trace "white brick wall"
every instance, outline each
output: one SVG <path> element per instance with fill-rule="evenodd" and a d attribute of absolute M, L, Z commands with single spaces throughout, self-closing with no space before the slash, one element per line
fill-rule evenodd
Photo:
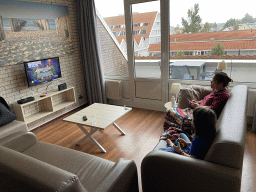
<path fill-rule="evenodd" d="M 62 75 L 61 81 L 60 80 L 49 83 L 43 84 L 28 88 L 26 80 L 25 70 L 23 64 L 12 65 L 0 67 L 0 96 L 6 99 L 9 104 L 16 102 L 18 100 L 26 97 L 38 95 L 46 92 L 46 87 L 49 86 L 47 91 L 57 90 L 57 85 L 62 83 L 62 82 L 66 82 L 68 86 L 73 86 L 75 89 L 75 93 L 77 102 L 75 104 L 58 111 L 51 115 L 41 119 L 35 122 L 28 124 L 30 130 L 31 129 L 35 128 L 79 106 L 87 102 L 85 92 L 85 86 L 83 74 L 83 68 L 81 62 L 80 46 L 78 34 L 77 22 L 76 5 L 76 0 L 30 0 L 30 2 L 49 3 L 68 6 L 69 10 L 71 26 L 71 31 L 73 39 L 74 50 L 74 54 L 60 57 L 60 64 Z M 27 108 L 25 108 L 25 112 L 26 116 L 32 114 L 41 109 L 40 104 L 36 105 L 31 105 Z M 79 101 L 78 96 L 81 95 L 85 98 Z M 57 98 L 56 103 L 62 98 Z"/>

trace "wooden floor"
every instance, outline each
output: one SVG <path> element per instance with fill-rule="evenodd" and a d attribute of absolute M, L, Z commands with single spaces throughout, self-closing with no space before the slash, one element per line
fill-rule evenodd
<path fill-rule="evenodd" d="M 74 145 L 85 136 L 76 124 L 62 121 L 63 118 L 70 114 L 65 115 L 57 120 L 38 129 L 33 131 L 37 136 L 39 141 L 50 143 L 62 146 L 101 157 L 115 162 L 120 158 L 133 159 L 137 165 L 138 171 L 140 190 L 141 191 L 140 165 L 143 157 L 153 149 L 159 140 L 159 135 L 163 132 L 162 126 L 165 113 L 156 111 L 134 108 L 132 111 L 120 119 L 116 123 L 126 132 L 126 136 L 121 136 L 119 132 L 115 129 L 113 125 L 109 126 L 105 131 L 98 131 L 92 136 L 106 149 L 107 153 L 102 153 L 100 149 L 90 140 L 88 139 L 79 146 Z M 242 183 L 241 192 L 247 192 L 256 191 L 256 185 L 255 181 L 256 175 L 256 135 L 247 130 L 243 170 L 242 175 Z"/>

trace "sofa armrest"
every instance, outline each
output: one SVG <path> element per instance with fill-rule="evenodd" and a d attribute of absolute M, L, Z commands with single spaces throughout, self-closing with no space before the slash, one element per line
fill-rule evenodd
<path fill-rule="evenodd" d="M 211 163 L 206 161 L 193 158 L 189 157 L 182 156 L 177 154 L 155 150 L 151 152 L 143 159 L 141 167 L 142 183 L 143 192 L 158 191 L 206 191 L 231 192 L 240 191 L 241 183 L 241 170 L 223 166 Z"/>
<path fill-rule="evenodd" d="M 0 145 L 2 145 L 3 146 L 21 153 L 38 142 L 37 138 L 35 134 L 31 132 L 27 132 L 23 133 L 22 132 L 18 132 L 13 134 L 12 134 L 2 139 L 0 139 Z"/>
<path fill-rule="evenodd" d="M 94 191 L 95 192 L 103 192 L 101 191 L 108 192 L 120 192 L 120 191 L 124 192 L 128 192 L 132 191 L 135 192 L 139 192 L 138 183 L 137 167 L 134 161 L 121 158 L 115 164 L 109 172 L 104 178 L 102 181 Z"/>
<path fill-rule="evenodd" d="M 80 182 L 77 176 L 73 174 L 53 166 L 33 158 L 21 153 L 12 150 L 2 146 L 0 146 L 0 174 L 1 184 L 0 191 L 33 191 L 64 192 L 84 192 L 86 191 Z"/>

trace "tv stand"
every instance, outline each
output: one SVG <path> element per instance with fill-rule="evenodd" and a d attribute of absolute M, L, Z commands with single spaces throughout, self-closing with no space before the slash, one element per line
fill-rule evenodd
<path fill-rule="evenodd" d="M 28 124 L 42 118 L 55 112 L 66 107 L 75 103 L 76 101 L 74 89 L 75 88 L 71 87 L 64 90 L 60 91 L 57 90 L 49 92 L 45 97 L 35 96 L 35 100 L 27 103 L 21 104 L 13 103 L 12 106 L 13 107 L 14 111 L 17 115 L 17 120 L 25 122 Z"/>

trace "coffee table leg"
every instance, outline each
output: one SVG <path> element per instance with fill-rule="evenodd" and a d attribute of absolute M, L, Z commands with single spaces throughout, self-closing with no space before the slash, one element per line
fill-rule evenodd
<path fill-rule="evenodd" d="M 92 137 L 92 133 L 93 134 L 99 130 L 99 129 L 91 127 L 91 129 L 89 133 L 83 126 L 79 125 L 77 126 L 84 132 L 86 136 L 80 140 L 77 144 L 78 145 L 79 145 L 83 142 L 88 138 L 89 138 L 100 148 L 102 152 L 106 153 L 106 150 Z"/>
<path fill-rule="evenodd" d="M 116 128 L 121 134 L 121 135 L 125 135 L 126 134 L 115 122 L 114 125 Z"/>

